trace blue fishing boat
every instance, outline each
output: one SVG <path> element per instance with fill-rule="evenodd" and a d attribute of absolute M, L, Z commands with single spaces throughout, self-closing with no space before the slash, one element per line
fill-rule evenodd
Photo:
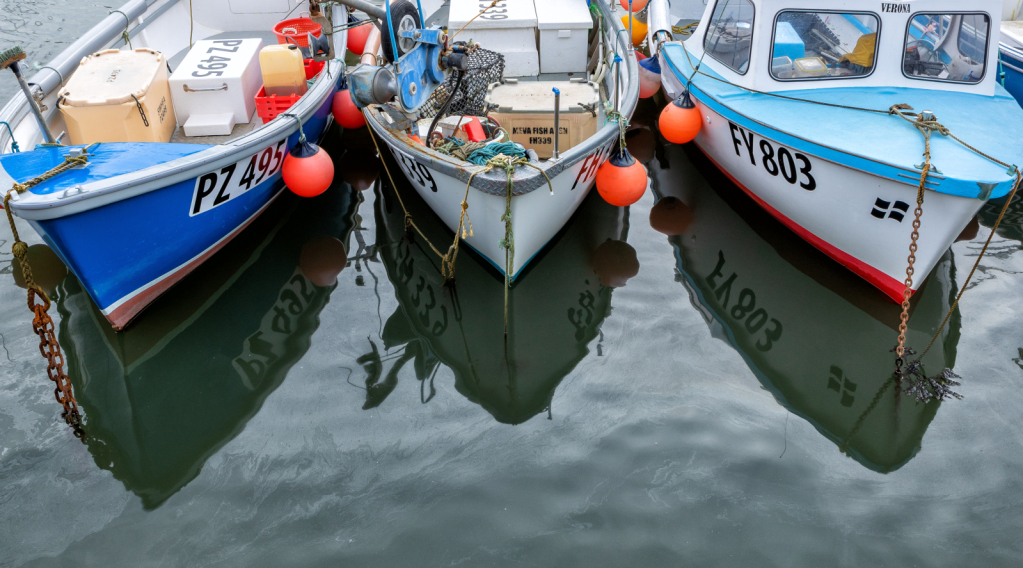
<path fill-rule="evenodd" d="M 12 192 L 8 205 L 12 213 L 28 221 L 80 280 L 83 287 L 115 329 L 121 329 L 146 306 L 225 245 L 283 192 L 283 160 L 302 137 L 317 141 L 329 124 L 332 99 L 343 77 L 344 64 L 333 53 L 344 54 L 345 31 L 331 31 L 347 22 L 347 11 L 311 0 L 296 6 L 311 17 L 290 19 L 293 6 L 239 8 L 226 1 L 133 0 L 114 12 L 23 84 L 23 90 L 0 111 L 0 119 L 13 127 L 0 134 L 0 183 L 5 192 L 17 183 L 23 191 Z M 277 56 L 297 58 L 302 77 L 291 97 L 268 96 L 267 63 L 260 64 L 270 46 Z M 35 179 L 64 165 L 72 167 L 46 179 Z M 277 45 L 281 39 L 302 46 Z"/>
<path fill-rule="evenodd" d="M 906 289 L 915 291 L 987 200 L 1009 194 L 1020 180 L 1015 164 L 1023 163 L 1023 149 L 1013 142 L 1023 126 L 1023 111 L 998 80 L 999 20 L 1003 9 L 999 0 L 978 0 L 967 7 L 950 0 L 937 0 L 926 3 L 845 1 L 838 10 L 832 2 L 821 0 L 719 0 L 708 3 L 699 26 L 684 42 L 673 39 L 666 0 L 651 0 L 650 39 L 662 68 L 662 85 L 672 99 L 687 94 L 699 116 L 695 145 L 770 213 L 809 242 L 900 302 Z M 906 263 L 911 241 L 915 251 L 909 271 Z M 924 201 L 919 219 L 916 214 L 919 199 Z M 923 225 L 915 231 L 915 218 Z"/>
<path fill-rule="evenodd" d="M 1001 39 L 999 43 L 999 77 L 1001 85 L 1014 97 L 1023 104 L 1023 21 L 1018 21 L 1017 18 L 1023 17 L 1023 14 L 1017 14 L 1016 6 L 1017 2 L 1010 0 L 1005 0 L 1005 10 L 1001 27 Z"/>

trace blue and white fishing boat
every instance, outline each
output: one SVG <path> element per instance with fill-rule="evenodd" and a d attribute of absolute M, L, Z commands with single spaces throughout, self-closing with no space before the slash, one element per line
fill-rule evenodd
<path fill-rule="evenodd" d="M 986 200 L 1007 195 L 1017 181 L 1017 171 L 981 155 L 980 151 L 1007 164 L 1023 164 L 1023 147 L 1014 142 L 1023 127 L 1023 110 L 997 81 L 1000 0 L 978 0 L 967 6 L 952 0 L 936 0 L 926 3 L 807 0 L 718 0 L 709 2 L 697 30 L 683 42 L 673 39 L 666 0 L 652 0 L 649 31 L 662 68 L 662 83 L 668 95 L 676 98 L 687 88 L 703 119 L 694 143 L 759 204 L 803 238 L 898 301 L 902 301 L 917 195 L 924 167 L 924 139 L 916 119 L 933 117 L 948 130 L 936 129 L 930 139 L 931 156 L 911 287 L 915 291 Z M 948 132 L 974 147 L 975 152 L 944 133 Z"/>
<path fill-rule="evenodd" d="M 331 32 L 348 21 L 347 10 L 332 8 L 332 2 L 265 0 L 241 3 L 232 1 L 133 0 L 113 12 L 28 80 L 27 87 L 0 110 L 0 119 L 13 127 L 0 135 L 0 185 L 5 193 L 16 182 L 23 183 L 60 165 L 69 157 L 85 155 L 86 162 L 11 197 L 10 210 L 30 224 L 78 277 L 87 292 L 116 330 L 124 327 L 142 309 L 235 237 L 283 191 L 281 168 L 287 152 L 299 142 L 300 128 L 311 141 L 318 140 L 329 123 L 332 98 L 343 75 L 343 63 L 333 57 L 344 53 L 346 31 Z M 300 15 L 319 23 L 319 30 L 329 32 L 306 53 L 322 68 L 294 105 L 265 122 L 255 115 L 251 90 L 263 86 L 257 59 L 262 47 L 278 43 L 274 26 Z M 106 91 L 94 93 L 98 101 L 72 86 L 89 83 L 75 74 L 92 60 L 130 56 L 149 57 L 159 62 L 153 79 L 113 70 L 104 82 L 136 81 L 147 86 L 130 95 L 123 120 L 105 120 L 113 131 L 141 118 L 138 128 L 166 129 L 169 140 L 100 142 L 68 113 L 103 104 Z M 234 113 L 196 114 L 228 95 L 244 108 Z M 179 95 L 193 96 L 190 119 L 180 116 L 185 106 L 176 102 L 171 113 L 166 97 L 178 102 Z M 231 70 L 245 52 L 245 72 L 232 80 Z M 190 64 L 197 67 L 181 83 L 177 78 Z M 38 144 L 56 141 L 77 143 L 70 146 Z M 23 151 L 11 152 L 15 140 Z"/>

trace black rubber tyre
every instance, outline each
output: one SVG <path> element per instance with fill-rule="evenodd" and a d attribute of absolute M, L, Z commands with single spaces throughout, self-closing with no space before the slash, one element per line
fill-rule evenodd
<path fill-rule="evenodd" d="M 422 19 L 415 6 L 410 0 L 400 0 L 390 5 L 391 18 L 398 49 L 396 57 L 391 44 L 390 34 L 386 25 L 380 25 L 382 54 L 387 61 L 392 63 L 414 48 L 416 41 L 400 37 L 399 32 L 403 29 L 422 29 Z"/>

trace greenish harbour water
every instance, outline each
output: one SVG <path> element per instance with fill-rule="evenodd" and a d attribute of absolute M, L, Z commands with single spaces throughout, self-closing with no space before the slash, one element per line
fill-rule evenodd
<path fill-rule="evenodd" d="M 0 567 L 79 566 L 1019 566 L 1023 559 L 1023 201 L 1013 204 L 963 301 L 923 362 L 932 373 L 947 365 L 961 375 L 963 400 L 922 404 L 896 392 L 890 381 L 900 308 L 772 219 L 692 148 L 663 145 L 651 130 L 658 109 L 647 101 L 638 110 L 629 144 L 650 170 L 652 191 L 630 209 L 610 207 L 593 191 L 573 219 L 510 290 L 508 344 L 503 338 L 504 282 L 478 255 L 462 250 L 455 289 L 444 287 L 437 258 L 421 238 L 407 239 L 397 190 L 432 243 L 450 243 L 451 235 L 404 181 L 380 181 L 361 193 L 342 180 L 314 200 L 285 195 L 235 240 L 152 306 L 123 333 L 113 333 L 74 277 L 52 277 L 55 319 L 88 436 L 83 444 L 63 424 L 11 265 L 9 228 L 0 233 Z M 954 244 L 914 298 L 907 344 L 923 349 L 958 293 L 1002 205 L 991 202 L 980 213 L 975 233 Z M 366 134 L 330 132 L 324 144 L 339 169 L 374 162 Z M 337 257 L 323 254 L 332 238 L 343 242 L 349 259 L 335 282 L 322 274 Z M 42 243 L 27 223 L 18 227 L 31 246 Z"/>

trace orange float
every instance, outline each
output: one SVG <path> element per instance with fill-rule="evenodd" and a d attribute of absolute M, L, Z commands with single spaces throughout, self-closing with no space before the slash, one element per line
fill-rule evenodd
<path fill-rule="evenodd" d="M 348 50 L 357 55 L 362 55 L 369 35 L 372 27 L 371 23 L 366 23 L 349 28 L 348 32 L 346 45 Z"/>
<path fill-rule="evenodd" d="M 648 5 L 648 0 L 632 0 L 632 8 L 634 13 L 642 10 Z M 618 0 L 623 9 L 627 11 L 629 10 L 629 0 Z"/>
<path fill-rule="evenodd" d="M 634 17 L 632 19 L 633 23 L 632 28 L 632 42 L 634 47 L 638 47 L 646 38 L 648 25 Z M 622 23 L 627 31 L 629 28 L 629 16 L 627 15 L 621 18 Z"/>
<path fill-rule="evenodd" d="M 661 134 L 669 141 L 676 144 L 683 144 L 693 141 L 702 127 L 702 117 L 699 110 L 692 101 L 687 89 L 683 94 L 663 109 L 660 116 L 659 127 Z"/>
<path fill-rule="evenodd" d="M 622 149 L 598 168 L 596 179 L 596 185 L 601 197 L 610 204 L 616 206 L 629 206 L 638 201 L 644 195 L 648 182 L 646 168 L 631 156 L 627 150 Z"/>
<path fill-rule="evenodd" d="M 291 150 L 285 158 L 282 168 L 283 179 L 288 188 L 297 195 L 304 197 L 315 197 L 328 189 L 333 181 L 334 169 L 333 163 L 329 155 L 323 149 L 316 145 L 303 140 Z"/>
<path fill-rule="evenodd" d="M 332 113 L 336 122 L 346 129 L 356 129 L 361 128 L 366 125 L 365 117 L 360 109 L 358 109 L 352 100 L 350 92 L 348 89 L 337 91 L 332 101 Z"/>

